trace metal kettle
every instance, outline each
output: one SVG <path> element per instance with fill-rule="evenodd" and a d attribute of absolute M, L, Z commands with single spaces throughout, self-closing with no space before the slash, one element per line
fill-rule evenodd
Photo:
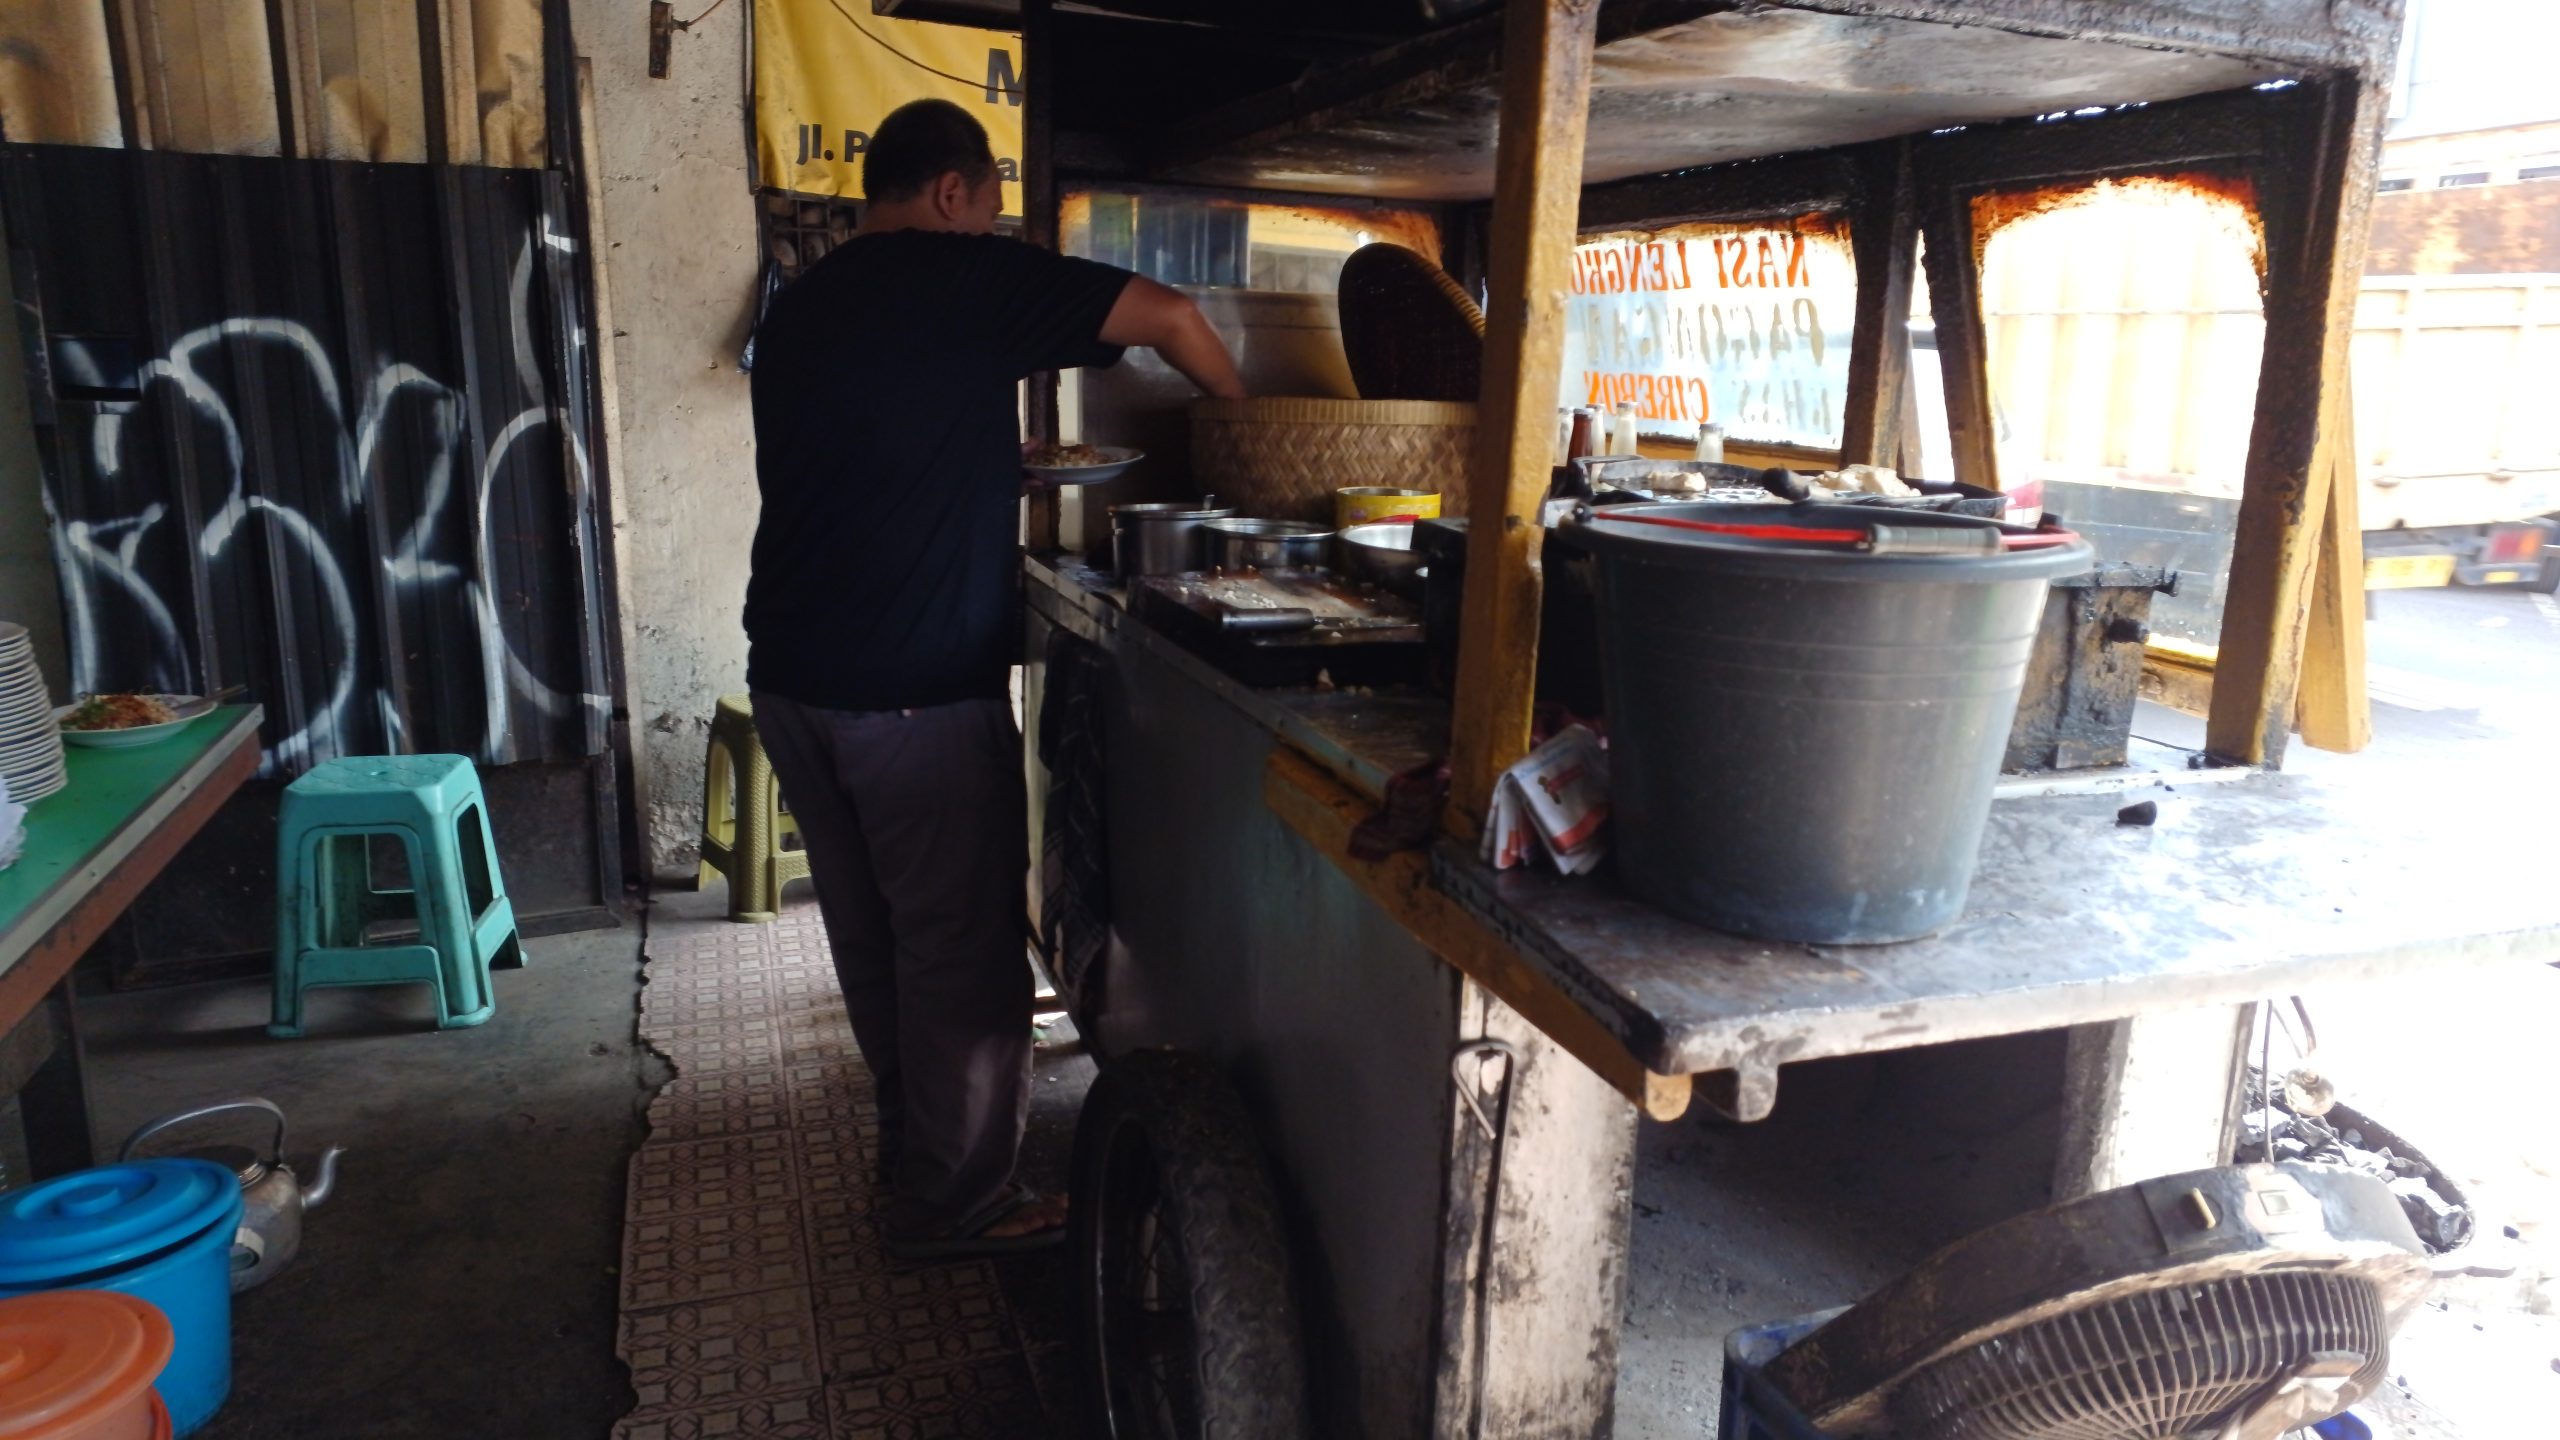
<path fill-rule="evenodd" d="M 299 1250 L 303 1214 L 325 1202 L 333 1189 L 342 1146 L 329 1146 L 317 1160 L 313 1181 L 305 1185 L 283 1157 L 287 1122 L 281 1109 L 267 1100 L 252 1097 L 218 1102 L 159 1117 L 143 1125 L 124 1141 L 118 1160 L 129 1160 L 147 1139 L 178 1125 L 232 1111 L 255 1111 L 272 1118 L 273 1136 L 264 1154 L 243 1145 L 214 1146 L 183 1152 L 183 1158 L 206 1160 L 235 1172 L 244 1193 L 245 1210 L 231 1252 L 230 1290 L 235 1294 L 263 1284 L 290 1263 Z"/>

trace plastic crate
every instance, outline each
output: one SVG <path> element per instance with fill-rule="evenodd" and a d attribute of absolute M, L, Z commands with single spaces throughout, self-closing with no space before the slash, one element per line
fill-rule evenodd
<path fill-rule="evenodd" d="M 1835 1440 L 1831 1435 L 1814 1427 L 1763 1374 L 1765 1367 L 1782 1351 L 1842 1312 L 1837 1308 L 1807 1316 L 1740 1329 L 1727 1337 L 1718 1433 L 1721 1440 Z M 2315 1436 L 2320 1440 L 2372 1440 L 2373 1431 L 2352 1410 L 2294 1434 L 2298 1437 Z"/>

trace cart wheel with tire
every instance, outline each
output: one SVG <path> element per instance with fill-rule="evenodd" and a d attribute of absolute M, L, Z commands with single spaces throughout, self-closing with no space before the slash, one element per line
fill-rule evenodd
<path fill-rule="evenodd" d="M 1075 1140 L 1071 1228 L 1075 1356 L 1090 1433 L 1097 1440 L 1301 1440 L 1308 1434 L 1306 1365 L 1286 1239 L 1275 1187 L 1243 1102 L 1212 1062 L 1196 1054 L 1140 1050 L 1108 1061 L 1084 1103 Z"/>

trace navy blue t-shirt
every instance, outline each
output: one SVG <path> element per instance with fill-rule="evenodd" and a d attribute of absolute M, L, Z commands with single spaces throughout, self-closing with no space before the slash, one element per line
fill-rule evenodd
<path fill-rule="evenodd" d="M 761 507 L 745 608 L 750 686 L 817 707 L 851 710 L 903 709 L 1003 696 L 1020 638 L 1016 602 L 1020 457 L 1016 383 L 1034 371 L 1113 363 L 1122 352 L 1099 341 L 1100 328 L 1132 274 L 1004 238 L 907 230 L 855 237 L 774 297 L 756 334 L 751 389 Z"/>

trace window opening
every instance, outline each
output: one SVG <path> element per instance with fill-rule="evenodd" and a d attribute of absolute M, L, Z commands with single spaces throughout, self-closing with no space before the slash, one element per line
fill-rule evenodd
<path fill-rule="evenodd" d="M 1353 209 L 1251 202 L 1211 196 L 1101 191 L 1069 195 L 1062 206 L 1061 230 L 1064 252 L 1124 267 L 1172 286 L 1331 295 L 1337 291 L 1342 264 L 1352 252 L 1375 241 L 1397 243 L 1437 262 L 1440 249 L 1439 228 L 1430 216 L 1418 211 Z"/>
<path fill-rule="evenodd" d="M 2154 631 L 2208 651 L 2218 637 L 2266 330 L 2259 292 L 2262 243 L 2246 185 L 2214 175 L 2101 180 L 2064 189 L 1978 197 L 1976 231 L 1984 236 L 1982 288 L 2002 488 L 2058 516 L 2090 539 L 2104 560 L 2174 568 L 2183 576 L 2177 596 L 2160 596 L 2153 608 Z"/>

